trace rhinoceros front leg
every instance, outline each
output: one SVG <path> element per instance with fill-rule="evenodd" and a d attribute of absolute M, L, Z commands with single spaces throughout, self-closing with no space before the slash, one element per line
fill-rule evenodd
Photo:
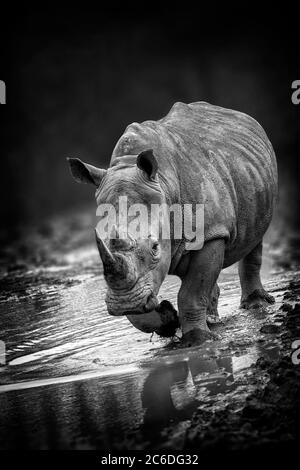
<path fill-rule="evenodd" d="M 220 291 L 219 287 L 217 283 L 215 283 L 214 287 L 213 287 L 207 312 L 207 321 L 208 325 L 213 325 L 221 323 L 218 312 L 218 301 L 220 293 Z"/>
<path fill-rule="evenodd" d="M 268 294 L 263 288 L 260 277 L 260 272 L 262 261 L 262 240 L 250 253 L 239 262 L 239 274 L 242 291 L 241 303 L 241 307 L 246 309 L 262 307 L 275 302 L 274 297 Z"/>
<path fill-rule="evenodd" d="M 201 344 L 204 340 L 216 337 L 210 331 L 207 325 L 207 317 L 212 291 L 223 265 L 225 244 L 223 239 L 208 241 L 200 251 L 190 252 L 190 259 L 188 268 L 186 273 L 182 280 L 182 284 L 178 296 L 178 301 L 179 315 L 183 336 L 182 340 L 185 345 Z"/>

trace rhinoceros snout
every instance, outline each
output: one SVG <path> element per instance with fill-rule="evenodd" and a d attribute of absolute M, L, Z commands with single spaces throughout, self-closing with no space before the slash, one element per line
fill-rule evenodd
<path fill-rule="evenodd" d="M 107 310 L 110 315 L 115 316 L 122 316 L 130 314 L 134 314 L 147 313 L 153 311 L 157 307 L 159 303 L 157 298 L 155 294 L 151 293 L 150 295 L 146 296 L 138 302 L 126 302 L 124 298 L 122 302 L 117 302 L 110 296 L 106 297 Z"/>
<path fill-rule="evenodd" d="M 108 313 L 115 316 L 125 315 L 129 312 L 134 314 L 139 313 L 144 313 L 152 310 L 159 304 L 155 294 L 153 292 L 152 279 L 151 274 L 149 271 L 147 274 L 139 278 L 135 285 L 130 289 L 120 289 L 112 288 L 108 283 L 108 287 L 105 300 L 106 302 Z"/>

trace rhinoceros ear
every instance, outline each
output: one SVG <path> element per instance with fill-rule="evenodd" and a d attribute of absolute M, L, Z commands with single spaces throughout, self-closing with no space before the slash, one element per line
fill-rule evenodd
<path fill-rule="evenodd" d="M 106 170 L 100 169 L 96 167 L 89 164 L 83 163 L 80 159 L 76 158 L 67 158 L 72 176 L 78 183 L 94 184 L 95 186 L 99 186 L 102 180 L 106 173 Z"/>
<path fill-rule="evenodd" d="M 155 180 L 156 175 L 158 170 L 158 164 L 152 149 L 151 149 L 143 151 L 139 154 L 137 158 L 136 163 L 139 169 L 140 169 L 147 175 L 149 179 L 154 180 Z"/>

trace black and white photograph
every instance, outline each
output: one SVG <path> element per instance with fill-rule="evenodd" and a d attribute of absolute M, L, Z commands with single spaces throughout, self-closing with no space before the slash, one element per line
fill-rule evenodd
<path fill-rule="evenodd" d="M 120 465 L 129 468 L 144 465 L 201 465 L 206 457 L 222 459 L 222 455 L 263 455 L 288 457 L 300 447 L 300 234 L 299 201 L 300 117 L 299 11 L 273 5 L 270 11 L 249 3 L 237 7 L 210 5 L 124 4 L 100 5 L 17 7 L 1 17 L 0 76 L 1 161 L 0 294 L 0 451 L 12 451 L 22 459 L 23 451 L 69 451 L 73 458 L 93 452 L 98 466 Z"/>

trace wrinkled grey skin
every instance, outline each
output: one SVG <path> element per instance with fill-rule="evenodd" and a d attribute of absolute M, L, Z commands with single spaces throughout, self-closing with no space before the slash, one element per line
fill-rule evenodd
<path fill-rule="evenodd" d="M 239 261 L 239 272 L 242 291 L 241 306 L 245 308 L 263 306 L 275 300 L 263 289 L 260 278 L 262 239 L 271 221 L 273 208 L 277 193 L 277 166 L 273 149 L 264 131 L 256 121 L 243 113 L 214 106 L 204 102 L 190 104 L 176 103 L 167 116 L 158 121 L 147 121 L 141 124 L 134 123 L 128 126 L 115 147 L 108 170 L 101 170 L 74 159 L 69 160 L 72 173 L 77 181 L 93 183 L 97 186 L 96 195 L 97 204 L 110 202 L 115 204 L 119 195 L 128 195 L 128 203 L 143 202 L 147 204 L 163 202 L 170 204 L 198 203 L 204 205 L 204 246 L 198 251 L 185 251 L 183 242 L 176 240 L 156 240 L 150 237 L 146 240 L 119 240 L 103 241 L 96 237 L 108 287 L 107 300 L 108 312 L 113 315 L 125 315 L 138 328 L 145 332 L 158 331 L 164 319 L 173 315 L 158 306 L 156 297 L 162 282 L 168 273 L 178 275 L 182 281 L 178 296 L 179 320 L 185 344 L 194 344 L 213 337 L 206 321 L 213 322 L 217 316 L 218 287 L 216 283 L 221 269 Z"/>

